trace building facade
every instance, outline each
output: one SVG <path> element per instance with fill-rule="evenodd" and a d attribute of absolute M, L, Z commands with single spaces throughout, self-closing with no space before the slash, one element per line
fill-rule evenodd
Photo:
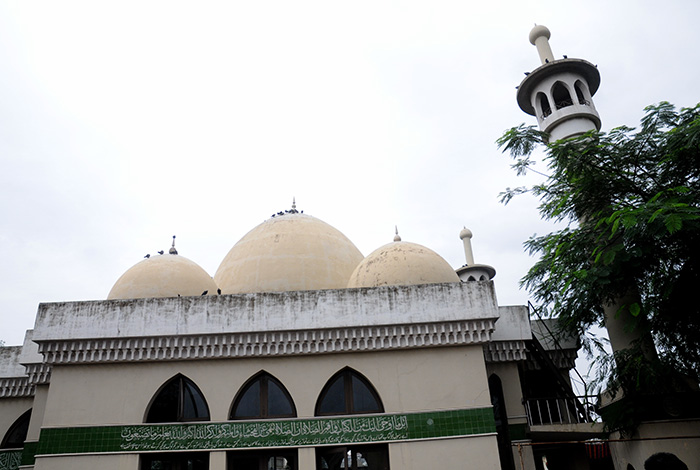
<path fill-rule="evenodd" d="M 532 450 L 517 454 L 512 441 L 528 442 L 528 420 L 521 381 L 532 358 L 528 349 L 534 335 L 526 308 L 498 306 L 492 279 L 494 268 L 474 264 L 470 244 L 465 242 L 469 263 L 455 271 L 435 251 L 399 238 L 364 257 L 340 232 L 314 217 L 298 213 L 294 207 L 254 228 L 232 248 L 213 279 L 175 250 L 138 262 L 115 283 L 108 300 L 40 304 L 34 327 L 23 346 L 3 348 L 0 435 L 4 436 L 0 468 L 72 469 L 103 468 L 159 469 L 163 468 L 222 469 L 431 468 L 438 463 L 456 468 L 513 469 L 517 458 L 536 468 Z M 557 373 L 565 377 L 574 360 L 576 341 L 555 353 L 566 356 Z"/>

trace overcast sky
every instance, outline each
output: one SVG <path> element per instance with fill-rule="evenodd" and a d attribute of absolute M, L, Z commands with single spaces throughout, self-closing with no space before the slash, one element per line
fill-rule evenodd
<path fill-rule="evenodd" d="M 517 284 L 534 260 L 523 253 L 522 242 L 535 233 L 546 233 L 551 227 L 539 220 L 535 200 L 524 196 L 503 207 L 497 194 L 507 187 L 539 181 L 537 175 L 517 179 L 494 142 L 506 128 L 535 120 L 518 110 L 514 88 L 540 61 L 527 36 L 535 22 L 550 27 L 553 54 L 586 59 L 598 65 L 603 80 L 594 100 L 606 130 L 622 124 L 637 125 L 644 106 L 666 99 L 681 107 L 697 103 L 700 62 L 700 3 L 688 1 L 487 2 L 439 1 L 135 2 L 115 2 L 0 2 L 0 291 L 0 340 L 19 345 L 41 302 L 104 299 L 118 277 L 146 254 L 167 249 L 176 234 L 178 250 L 213 275 L 228 250 L 248 231 L 275 212 L 289 208 L 295 196 L 298 208 L 327 222 L 346 234 L 365 255 L 392 239 L 395 224 L 404 240 L 430 246 L 456 268 L 465 262 L 459 232 L 464 225 L 471 229 L 476 262 L 495 266 L 499 304 L 524 304 L 529 296 Z"/>

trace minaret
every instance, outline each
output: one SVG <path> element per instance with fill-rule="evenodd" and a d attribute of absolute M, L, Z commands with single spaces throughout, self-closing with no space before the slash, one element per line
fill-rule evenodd
<path fill-rule="evenodd" d="M 460 239 L 462 239 L 464 245 L 466 264 L 456 270 L 456 272 L 462 281 L 481 281 L 490 280 L 495 276 L 496 272 L 494 268 L 490 266 L 475 263 L 471 244 L 472 232 L 465 227 L 460 232 Z"/>
<path fill-rule="evenodd" d="M 567 58 L 555 59 L 549 44 L 550 32 L 545 26 L 536 25 L 529 34 L 530 43 L 536 46 L 542 65 L 527 75 L 518 88 L 517 97 L 518 104 L 524 112 L 536 116 L 541 130 L 550 134 L 550 141 L 554 141 L 578 136 L 588 131 L 600 129 L 601 121 L 593 103 L 592 98 L 600 85 L 600 75 L 596 66 L 584 60 Z M 613 351 L 628 349 L 633 343 L 642 339 L 647 357 L 653 357 L 655 353 L 651 337 L 643 337 L 640 329 L 631 328 L 641 319 L 635 319 L 629 310 L 629 305 L 639 301 L 639 294 L 634 291 L 603 306 L 605 314 L 605 323 Z"/>
<path fill-rule="evenodd" d="M 592 130 L 600 130 L 601 121 L 592 99 L 600 84 L 600 75 L 596 66 L 585 60 L 568 58 L 555 59 L 549 44 L 550 32 L 545 26 L 536 25 L 529 34 L 529 41 L 536 46 L 542 65 L 526 75 L 518 88 L 517 101 L 520 107 L 525 113 L 536 116 L 540 129 L 550 135 L 550 141 L 572 138 Z"/>

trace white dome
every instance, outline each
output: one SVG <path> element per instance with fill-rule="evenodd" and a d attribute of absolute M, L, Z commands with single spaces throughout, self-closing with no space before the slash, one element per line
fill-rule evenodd
<path fill-rule="evenodd" d="M 230 294 L 236 293 L 273 292 L 345 288 L 353 270 L 363 258 L 361 253 L 349 239 L 336 229 L 322 221 L 311 216 L 297 213 L 290 213 L 271 218 L 251 230 L 230 250 L 219 267 L 214 278 L 223 293 Z"/>
<path fill-rule="evenodd" d="M 108 295 L 107 300 L 120 299 L 189 296 L 197 296 L 208 290 L 209 295 L 215 294 L 218 286 L 205 270 L 192 261 L 182 256 L 173 254 L 165 254 L 150 257 L 138 263 L 125 272 L 114 285 Z"/>
<path fill-rule="evenodd" d="M 351 288 L 362 287 L 375 287 L 389 285 L 410 285 L 438 283 L 460 282 L 459 278 L 450 265 L 439 255 L 430 249 L 418 244 L 407 242 L 395 242 L 383 246 L 368 255 L 355 269 L 347 286 Z"/>

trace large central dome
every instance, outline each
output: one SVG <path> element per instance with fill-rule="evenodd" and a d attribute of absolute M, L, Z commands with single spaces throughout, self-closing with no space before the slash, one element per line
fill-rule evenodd
<path fill-rule="evenodd" d="M 263 292 L 272 292 L 345 288 L 355 267 L 362 261 L 363 256 L 353 243 L 339 231 L 322 221 L 311 216 L 297 213 L 289 213 L 269 219 L 248 232 L 228 253 L 217 270 L 214 279 L 224 294 Z"/>

